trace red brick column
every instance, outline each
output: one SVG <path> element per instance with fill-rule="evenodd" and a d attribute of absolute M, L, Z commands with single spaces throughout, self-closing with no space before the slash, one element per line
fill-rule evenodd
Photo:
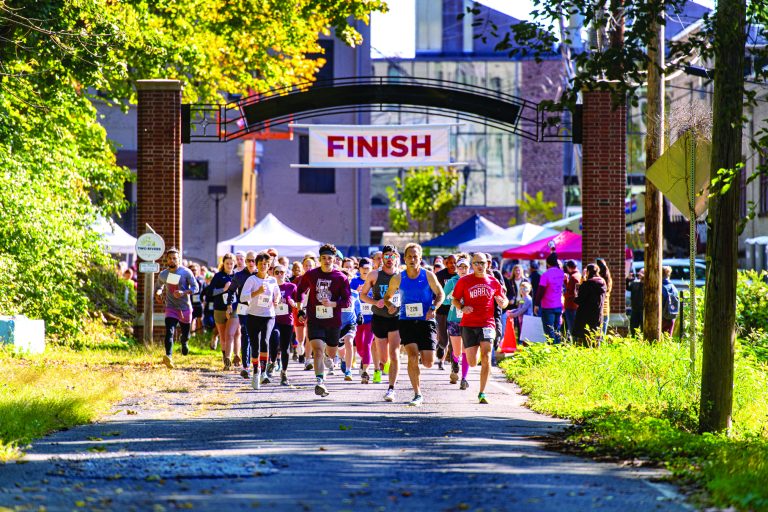
<path fill-rule="evenodd" d="M 181 82 L 176 80 L 138 80 L 136 84 L 138 94 L 137 119 L 137 230 L 140 235 L 146 231 L 145 224 L 149 224 L 164 240 L 166 248 L 175 247 L 182 251 L 182 195 Z M 137 318 L 143 314 L 144 280 L 140 275 L 137 299 Z M 161 338 L 164 332 L 164 323 L 156 320 L 153 338 Z M 141 340 L 143 328 L 140 324 L 135 334 L 136 338 Z M 155 313 L 163 313 L 162 307 L 155 304 Z"/>
<path fill-rule="evenodd" d="M 583 111 L 582 176 L 581 183 L 583 214 L 583 265 L 594 262 L 595 258 L 601 257 L 606 260 L 614 280 L 611 296 L 611 308 L 612 326 L 625 321 L 625 284 L 623 279 L 626 233 L 624 207 L 626 183 L 626 106 L 622 105 L 613 109 L 610 92 L 595 91 L 583 93 Z"/>

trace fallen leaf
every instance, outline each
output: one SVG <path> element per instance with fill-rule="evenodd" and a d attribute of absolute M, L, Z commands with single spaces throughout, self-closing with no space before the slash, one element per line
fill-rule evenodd
<path fill-rule="evenodd" d="M 404 497 L 408 497 L 412 496 L 412 492 L 410 491 L 402 491 L 401 494 Z"/>
<path fill-rule="evenodd" d="M 103 441 L 103 438 L 99 437 L 91 436 L 92 437 L 87 437 L 87 440 L 92 441 Z"/>
<path fill-rule="evenodd" d="M 138 415 L 138 412 L 134 410 L 127 410 L 126 413 L 128 415 Z M 161 505 L 157 505 L 155 506 L 159 506 Z"/>
<path fill-rule="evenodd" d="M 102 445 L 98 445 L 90 447 L 86 450 L 86 451 L 94 453 L 97 453 L 106 452 L 108 448 Z"/>
<path fill-rule="evenodd" d="M 351 428 L 351 426 L 347 426 L 342 424 L 343 425 L 339 425 L 339 430 L 344 431 L 350 430 Z"/>

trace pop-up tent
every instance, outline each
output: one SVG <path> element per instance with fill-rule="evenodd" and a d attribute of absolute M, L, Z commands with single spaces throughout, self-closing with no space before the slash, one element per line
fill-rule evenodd
<path fill-rule="evenodd" d="M 93 230 L 101 234 L 102 242 L 107 252 L 114 254 L 135 254 L 135 246 L 137 239 L 129 234 L 113 221 L 100 216 L 92 226 Z"/>
<path fill-rule="evenodd" d="M 558 231 L 529 223 L 525 223 L 511 227 L 499 233 L 483 236 L 458 245 L 461 251 L 470 253 L 477 252 L 500 253 L 510 248 L 527 244 L 539 239 L 556 235 Z"/>
<path fill-rule="evenodd" d="M 449 248 L 458 247 L 460 244 L 477 238 L 483 236 L 501 233 L 506 230 L 479 214 L 475 214 L 451 230 L 437 237 L 422 244 L 427 247 L 444 247 Z"/>
<path fill-rule="evenodd" d="M 545 259 L 552 251 L 553 246 L 559 258 L 564 259 L 582 259 L 582 236 L 568 231 L 565 231 L 554 236 L 541 239 L 526 245 L 508 249 L 502 253 L 504 258 L 529 260 Z"/>
<path fill-rule="evenodd" d="M 291 257 L 300 257 L 310 251 L 317 253 L 321 244 L 317 241 L 304 236 L 285 225 L 270 212 L 252 228 L 237 236 L 228 240 L 222 241 L 217 244 L 217 256 L 221 257 L 228 252 L 245 251 L 257 251 L 275 247 L 279 254 Z"/>

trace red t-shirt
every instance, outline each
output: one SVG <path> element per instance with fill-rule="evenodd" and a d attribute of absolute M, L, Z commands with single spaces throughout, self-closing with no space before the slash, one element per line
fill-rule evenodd
<path fill-rule="evenodd" d="M 474 310 L 470 313 L 464 313 L 459 325 L 469 327 L 495 327 L 494 312 L 494 296 L 504 296 L 500 282 L 494 278 L 486 275 L 482 278 L 475 277 L 473 273 L 459 279 L 453 291 L 453 297 L 459 301 L 463 301 L 464 306 L 471 306 Z"/>

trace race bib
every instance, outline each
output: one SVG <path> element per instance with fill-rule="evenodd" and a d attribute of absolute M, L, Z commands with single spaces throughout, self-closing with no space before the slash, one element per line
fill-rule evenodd
<path fill-rule="evenodd" d="M 372 313 L 372 305 L 367 303 L 362 303 L 361 306 L 361 313 L 364 315 L 371 315 Z"/>
<path fill-rule="evenodd" d="M 229 296 L 229 294 L 228 293 L 224 293 L 223 295 L 222 293 L 222 299 L 225 304 L 227 303 Z"/>
<path fill-rule="evenodd" d="M 421 317 L 423 316 L 423 307 L 422 303 L 412 303 L 410 304 L 406 304 L 405 307 L 406 317 L 412 318 Z"/>
<path fill-rule="evenodd" d="M 289 308 L 288 304 L 284 303 L 279 303 L 276 307 L 276 315 L 280 316 L 289 314 Z"/>
<path fill-rule="evenodd" d="M 482 328 L 483 339 L 488 339 L 492 341 L 495 339 L 495 329 L 490 327 L 484 327 L 486 328 Z"/>
<path fill-rule="evenodd" d="M 401 297 L 399 293 L 397 293 L 391 297 L 390 302 L 395 306 L 399 308 L 401 305 Z"/>
<path fill-rule="evenodd" d="M 272 302 L 272 296 L 270 295 L 262 294 L 258 296 L 257 297 L 257 304 L 258 306 L 268 308 Z"/>
<path fill-rule="evenodd" d="M 462 309 L 456 309 L 456 315 L 458 319 L 462 319 L 464 314 Z"/>
<path fill-rule="evenodd" d="M 200 303 L 200 297 L 197 295 L 192 295 L 191 298 L 193 304 L 197 304 Z"/>
<path fill-rule="evenodd" d="M 309 296 L 310 295 L 306 294 L 302 297 L 301 305 L 301 309 L 305 309 L 307 307 L 308 303 Z"/>
<path fill-rule="evenodd" d="M 317 305 L 316 308 L 316 315 L 315 315 L 317 319 L 328 319 L 333 318 L 333 308 L 321 305 Z"/>
<path fill-rule="evenodd" d="M 248 313 L 248 304 L 242 303 L 237 305 L 237 314 L 240 315 L 247 315 Z"/>
<path fill-rule="evenodd" d="M 166 282 L 171 285 L 178 285 L 180 281 L 180 275 L 178 274 L 171 273 L 169 272 L 166 278 Z"/>
<path fill-rule="evenodd" d="M 354 310 L 354 306 L 350 305 L 350 306 L 343 308 L 342 307 L 342 312 L 347 313 L 354 313 L 355 309 Z"/>
<path fill-rule="evenodd" d="M 209 311 L 213 311 L 214 306 L 212 302 L 209 302 L 207 305 L 207 310 Z"/>

